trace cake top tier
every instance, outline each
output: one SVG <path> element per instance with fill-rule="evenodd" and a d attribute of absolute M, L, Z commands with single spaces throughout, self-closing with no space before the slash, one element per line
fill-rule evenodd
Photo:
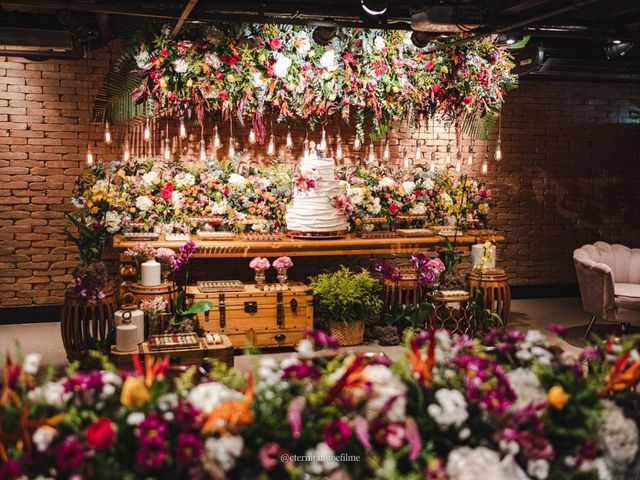
<path fill-rule="evenodd" d="M 302 160 L 300 166 L 301 170 L 326 169 L 330 169 L 333 171 L 335 168 L 335 162 L 333 158 L 329 158 L 325 157 L 321 152 L 312 152 Z"/>

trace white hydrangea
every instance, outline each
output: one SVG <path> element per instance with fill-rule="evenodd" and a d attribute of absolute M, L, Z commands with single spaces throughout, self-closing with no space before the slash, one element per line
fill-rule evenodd
<path fill-rule="evenodd" d="M 507 455 L 502 461 L 499 455 L 496 451 L 483 447 L 474 448 L 468 447 L 458 447 L 451 451 L 448 457 L 445 469 L 448 476 L 449 480 L 476 480 L 482 478 L 494 480 L 530 480 L 514 460 L 513 456 Z"/>
<path fill-rule="evenodd" d="M 412 215 L 425 215 L 427 212 L 427 208 L 425 204 L 421 202 L 417 202 L 410 210 L 409 213 Z"/>
<path fill-rule="evenodd" d="M 411 181 L 405 181 L 402 183 L 402 187 L 405 191 L 406 195 L 411 195 L 415 189 L 416 185 L 415 182 Z"/>
<path fill-rule="evenodd" d="M 52 427 L 48 426 L 44 426 L 38 428 L 33 434 L 32 439 L 36 447 L 39 452 L 44 452 L 48 450 L 53 440 L 57 434 L 57 430 Z"/>
<path fill-rule="evenodd" d="M 547 480 L 549 473 L 549 464 L 546 460 L 539 459 L 527 462 L 527 473 L 532 477 L 539 480 Z"/>
<path fill-rule="evenodd" d="M 146 50 L 140 50 L 135 56 L 135 58 L 136 64 L 138 68 L 144 68 L 149 62 L 151 57 L 150 56 L 149 52 Z"/>
<path fill-rule="evenodd" d="M 171 194 L 171 201 L 172 205 L 176 208 L 181 208 L 183 204 L 184 199 L 183 195 L 179 192 L 174 190 Z"/>
<path fill-rule="evenodd" d="M 42 355 L 38 353 L 30 353 L 25 356 L 23 364 L 23 370 L 28 374 L 33 376 L 37 374 L 42 357 Z"/>
<path fill-rule="evenodd" d="M 158 398 L 158 408 L 162 411 L 167 411 L 175 409 L 178 405 L 179 399 L 178 395 L 172 392 L 170 393 L 164 394 Z"/>
<path fill-rule="evenodd" d="M 319 61 L 320 66 L 330 72 L 333 72 L 337 67 L 335 57 L 335 51 L 331 48 L 327 48 L 325 52 L 321 57 Z"/>
<path fill-rule="evenodd" d="M 235 465 L 237 459 L 242 453 L 244 446 L 244 442 L 242 436 L 225 436 L 218 438 L 210 438 L 205 441 L 205 451 L 208 458 L 216 463 L 225 471 L 231 470 Z"/>
<path fill-rule="evenodd" d="M 28 393 L 28 398 L 33 402 L 43 403 L 49 406 L 57 408 L 63 408 L 72 396 L 72 392 L 65 392 L 65 389 L 61 381 L 57 382 L 49 382 L 39 387 L 37 387 Z"/>
<path fill-rule="evenodd" d="M 152 208 L 154 204 L 153 200 L 147 196 L 141 196 L 136 199 L 136 206 L 138 210 L 145 212 Z"/>
<path fill-rule="evenodd" d="M 399 422 L 404 420 L 406 416 L 406 385 L 395 376 L 389 368 L 383 365 L 369 365 L 363 369 L 362 374 L 364 378 L 371 386 L 371 390 L 365 408 L 366 417 L 371 421 L 381 415 L 385 416 L 390 422 Z M 367 396 L 366 392 L 364 389 L 362 393 L 363 398 Z M 392 403 L 388 403 L 393 399 Z"/>
<path fill-rule="evenodd" d="M 601 422 L 599 429 L 599 435 L 605 454 L 605 460 L 610 470 L 615 471 L 623 471 L 635 460 L 638 450 L 639 433 L 636 423 L 631 419 L 626 417 L 623 412 L 615 403 L 605 400 Z"/>
<path fill-rule="evenodd" d="M 274 73 L 277 77 L 282 78 L 286 77 L 287 74 L 292 63 L 291 59 L 282 53 L 278 53 L 276 57 L 276 61 L 273 66 Z"/>
<path fill-rule="evenodd" d="M 363 188 L 355 187 L 348 187 L 348 188 L 347 192 L 351 203 L 356 206 L 361 204 L 363 202 L 364 198 L 364 193 L 362 189 Z"/>
<path fill-rule="evenodd" d="M 377 50 L 379 51 L 383 51 L 386 47 L 385 41 L 383 37 L 381 36 L 376 36 L 374 40 L 374 44 Z"/>
<path fill-rule="evenodd" d="M 158 178 L 158 173 L 152 170 L 142 175 L 142 182 L 144 186 L 148 187 L 154 184 Z"/>
<path fill-rule="evenodd" d="M 229 207 L 228 204 L 226 200 L 222 200 L 222 201 L 210 204 L 211 206 L 211 214 L 216 215 L 223 215 L 227 211 Z"/>
<path fill-rule="evenodd" d="M 229 177 L 228 182 L 231 185 L 243 185 L 247 182 L 245 177 L 241 175 L 236 173 L 232 173 Z"/>
<path fill-rule="evenodd" d="M 221 62 L 219 58 L 216 53 L 210 52 L 204 55 L 204 59 L 205 63 L 206 63 L 215 69 L 219 68 L 221 64 Z"/>
<path fill-rule="evenodd" d="M 333 471 L 339 466 L 338 462 L 334 459 L 335 453 L 325 442 L 321 442 L 314 448 L 310 449 L 305 452 L 305 456 L 315 459 L 307 464 L 305 469 L 307 472 L 317 476 L 325 475 Z"/>
<path fill-rule="evenodd" d="M 173 65 L 175 72 L 180 73 L 184 73 L 186 72 L 188 68 L 188 64 L 186 60 L 182 59 L 176 59 L 178 60 L 173 61 Z"/>
<path fill-rule="evenodd" d="M 427 190 L 432 190 L 435 186 L 435 185 L 432 179 L 428 178 L 425 178 L 422 183 L 422 187 Z"/>
<path fill-rule="evenodd" d="M 105 216 L 104 223 L 106 228 L 108 232 L 112 234 L 117 232 L 120 230 L 122 222 L 122 216 L 118 212 L 114 211 L 108 211 Z"/>
<path fill-rule="evenodd" d="M 209 412 L 220 405 L 227 402 L 242 399 L 243 395 L 239 391 L 232 390 L 217 382 L 201 383 L 192 389 L 187 396 L 187 401 L 202 412 Z"/>
<path fill-rule="evenodd" d="M 282 376 L 282 372 L 276 360 L 271 357 L 262 357 L 259 362 L 256 372 L 257 379 L 256 386 L 256 391 L 259 391 L 271 389 L 280 383 Z"/>
<path fill-rule="evenodd" d="M 195 179 L 194 175 L 188 172 L 180 172 L 175 175 L 174 179 L 176 188 L 180 189 L 191 186 L 195 184 Z"/>
<path fill-rule="evenodd" d="M 371 204 L 367 206 L 367 212 L 373 215 L 375 215 L 379 214 L 381 210 L 381 206 L 380 199 L 376 196 Z"/>
<path fill-rule="evenodd" d="M 435 395 L 436 403 L 430 404 L 427 408 L 428 413 L 438 425 L 441 430 L 446 430 L 452 426 L 459 428 L 468 419 L 469 415 L 467 409 L 467 403 L 464 397 L 460 391 L 442 388 L 436 391 Z"/>
<path fill-rule="evenodd" d="M 387 188 L 394 187 L 396 184 L 395 180 L 391 177 L 385 176 L 380 180 L 379 185 L 382 188 Z"/>
<path fill-rule="evenodd" d="M 507 373 L 510 384 L 517 396 L 516 401 L 509 407 L 513 410 L 519 410 L 532 403 L 542 403 L 546 401 L 546 393 L 542 388 L 539 380 L 536 374 L 529 369 L 523 368 L 517 368 Z"/>

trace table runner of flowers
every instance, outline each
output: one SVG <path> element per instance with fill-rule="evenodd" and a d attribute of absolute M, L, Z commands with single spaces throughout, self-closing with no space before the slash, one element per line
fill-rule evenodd
<path fill-rule="evenodd" d="M 195 113 L 201 122 L 207 113 L 222 112 L 223 116 L 233 115 L 241 121 L 250 118 L 258 140 L 265 141 L 264 114 L 272 114 L 280 120 L 296 120 L 308 125 L 325 122 L 330 115 L 337 114 L 348 123 L 354 124 L 363 137 L 365 125 L 375 137 L 383 134 L 395 123 L 410 115 L 440 115 L 452 121 L 464 115 L 483 115 L 500 111 L 506 90 L 515 85 L 516 77 L 510 73 L 514 63 L 507 51 L 487 38 L 461 44 L 430 53 L 413 45 L 410 39 L 411 32 L 367 29 L 339 29 L 327 46 L 312 41 L 313 27 L 264 24 L 190 26 L 183 29 L 178 38 L 171 38 L 168 26 L 153 39 L 142 43 L 135 58 L 144 80 L 134 94 L 136 100 L 153 99 L 156 108 L 176 107 L 190 116 Z"/>
<path fill-rule="evenodd" d="M 336 340 L 319 331 L 309 331 L 293 354 L 279 362 L 269 356 L 258 359 L 252 373 L 243 374 L 227 367 L 214 367 L 208 377 L 196 381 L 195 367 L 169 382 L 166 375 L 168 360 L 134 359 L 134 369 L 120 372 L 106 362 L 100 370 L 81 371 L 70 365 L 63 377 L 56 377 L 51 369 L 39 369 L 39 355 L 27 355 L 21 363 L 7 357 L 0 385 L 0 479 L 35 478 L 148 478 L 281 479 L 285 478 L 380 479 L 524 480 L 529 479 L 630 479 L 638 476 L 638 385 L 640 369 L 637 339 L 611 340 L 586 348 L 578 358 L 545 341 L 539 332 L 494 331 L 483 342 L 441 331 L 423 332 L 408 338 L 404 355 L 394 363 L 382 355 L 336 353 Z"/>
<path fill-rule="evenodd" d="M 120 231 L 194 232 L 203 226 L 202 217 L 209 217 L 208 226 L 216 230 L 274 232 L 286 230 L 285 213 L 295 191 L 303 195 L 299 185 L 304 183 L 305 189 L 314 188 L 314 182 L 302 179 L 283 164 L 274 163 L 269 166 L 256 166 L 249 162 L 211 161 L 206 164 L 192 164 L 180 162 L 166 162 L 156 158 L 146 158 L 89 167 L 77 181 L 72 201 L 78 209 L 78 216 L 88 224 L 103 224 L 111 235 Z M 352 167 L 339 169 L 336 176 L 342 180 L 343 193 L 332 200 L 348 217 L 353 231 L 374 227 L 366 219 L 375 217 L 384 219 L 384 228 L 393 228 L 407 218 L 422 225 L 465 224 L 486 225 L 491 193 L 475 179 L 455 173 L 453 168 L 442 169 L 432 173 L 419 168 L 409 170 L 381 167 Z"/>

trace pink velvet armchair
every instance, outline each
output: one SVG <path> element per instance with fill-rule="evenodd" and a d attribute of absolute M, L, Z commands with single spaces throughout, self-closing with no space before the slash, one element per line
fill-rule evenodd
<path fill-rule="evenodd" d="M 616 322 L 624 324 L 640 318 L 640 249 L 633 249 L 617 244 L 612 245 L 599 241 L 592 245 L 585 245 L 575 250 L 573 256 L 584 310 L 592 315 L 586 334 L 587 337 L 596 319 L 607 322 Z"/>

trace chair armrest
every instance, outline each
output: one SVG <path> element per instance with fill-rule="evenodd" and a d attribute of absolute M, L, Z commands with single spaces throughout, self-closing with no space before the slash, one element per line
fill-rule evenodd
<path fill-rule="evenodd" d="M 583 307 L 585 311 L 601 320 L 608 321 L 615 320 L 615 296 L 613 274 L 611 269 L 608 265 L 601 263 L 597 263 L 589 259 L 580 258 L 574 255 L 574 263 L 579 284 Z"/>

